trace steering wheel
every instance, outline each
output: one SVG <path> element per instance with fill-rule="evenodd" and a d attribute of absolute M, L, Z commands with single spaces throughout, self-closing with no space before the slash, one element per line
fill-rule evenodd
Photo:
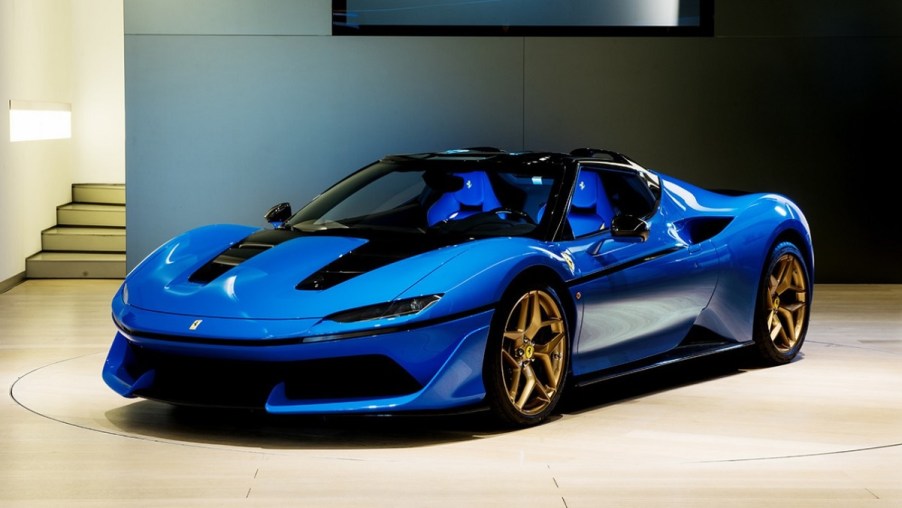
<path fill-rule="evenodd" d="M 500 207 L 484 212 L 487 213 L 493 213 L 496 215 L 500 216 L 504 214 L 509 214 L 514 215 L 518 217 L 524 221 L 532 225 L 537 225 L 536 221 L 527 213 L 521 210 L 514 209 L 505 207 Z"/>

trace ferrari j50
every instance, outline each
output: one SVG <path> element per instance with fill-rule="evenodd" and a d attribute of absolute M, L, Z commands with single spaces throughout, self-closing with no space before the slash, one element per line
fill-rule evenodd
<path fill-rule="evenodd" d="M 274 207 L 265 215 L 272 228 L 215 224 L 180 234 L 157 249 L 129 274 L 111 303 L 117 332 L 103 370 L 103 379 L 118 394 L 188 405 L 263 408 L 270 413 L 335 414 L 453 411 L 485 406 L 507 424 L 523 426 L 539 423 L 553 412 L 565 389 L 679 360 L 747 347 L 771 365 L 792 361 L 804 342 L 812 298 L 813 256 L 809 228 L 799 207 L 777 193 L 713 192 L 644 168 L 619 152 L 581 148 L 568 154 L 536 152 L 511 153 L 487 147 L 431 153 L 387 156 L 340 181 L 293 214 L 287 202 Z"/>

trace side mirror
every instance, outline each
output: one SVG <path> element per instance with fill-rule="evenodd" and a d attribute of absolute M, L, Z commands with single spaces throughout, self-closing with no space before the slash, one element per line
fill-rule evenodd
<path fill-rule="evenodd" d="M 649 233 L 649 227 L 647 222 L 637 217 L 626 215 L 618 215 L 613 218 L 611 224 L 611 232 L 613 237 L 618 238 L 639 238 L 643 241 L 647 240 Z"/>
<path fill-rule="evenodd" d="M 290 203 L 284 202 L 274 206 L 267 211 L 264 217 L 266 221 L 276 228 L 280 227 L 286 221 L 291 217 L 292 213 Z"/>

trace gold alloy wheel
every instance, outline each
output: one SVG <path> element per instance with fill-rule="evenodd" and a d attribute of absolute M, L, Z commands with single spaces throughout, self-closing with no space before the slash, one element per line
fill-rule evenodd
<path fill-rule="evenodd" d="M 560 389 L 565 373 L 565 358 L 567 345 L 565 324 L 560 307 L 551 295 L 541 290 L 534 290 L 523 295 L 513 307 L 505 325 L 501 348 L 502 377 L 510 402 L 522 414 L 533 415 L 541 412 L 549 406 Z"/>
<path fill-rule="evenodd" d="M 788 253 L 781 256 L 775 264 L 768 279 L 766 299 L 767 325 L 770 339 L 778 352 L 785 353 L 793 349 L 802 337 L 807 309 L 807 295 L 808 291 L 804 268 L 797 257 Z"/>

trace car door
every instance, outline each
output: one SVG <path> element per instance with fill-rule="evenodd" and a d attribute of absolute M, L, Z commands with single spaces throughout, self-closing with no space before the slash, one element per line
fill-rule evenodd
<path fill-rule="evenodd" d="M 643 359 L 672 349 L 685 337 L 699 313 L 709 302 L 716 280 L 716 252 L 710 241 L 690 246 L 671 233 L 673 217 L 660 206 L 660 194 L 649 188 L 650 182 L 634 171 L 609 170 L 584 166 L 579 169 L 567 219 L 574 238 L 561 243 L 572 259 L 579 275 L 571 284 L 581 306 L 582 318 L 574 346 L 573 371 L 578 375 Z M 632 231 L 613 231 L 628 223 Z"/>

